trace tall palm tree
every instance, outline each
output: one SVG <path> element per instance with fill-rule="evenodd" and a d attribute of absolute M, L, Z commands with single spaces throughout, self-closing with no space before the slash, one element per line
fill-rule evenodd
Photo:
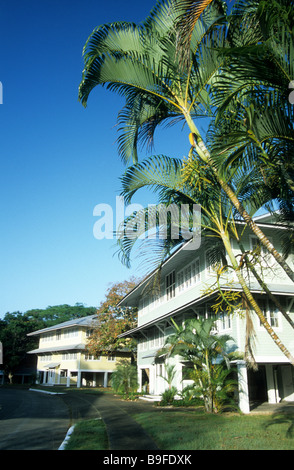
<path fill-rule="evenodd" d="M 238 261 L 232 247 L 232 237 L 240 244 L 240 238 L 232 214 L 232 210 L 227 197 L 218 183 L 212 170 L 203 166 L 202 161 L 198 158 L 198 171 L 194 178 L 193 183 L 183 180 L 182 173 L 183 161 L 163 156 L 157 157 L 155 156 L 134 165 L 127 169 L 122 179 L 123 195 L 128 203 L 137 191 L 144 187 L 153 188 L 159 195 L 159 203 L 168 206 L 172 204 L 187 204 L 191 206 L 195 204 L 201 205 L 201 229 L 205 231 L 206 236 L 221 241 L 229 260 L 230 268 L 235 272 L 243 292 L 248 302 L 259 318 L 261 323 L 276 344 L 294 366 L 294 359 L 268 322 L 246 282 L 242 272 L 242 265 Z M 119 238 L 118 242 L 124 259 L 128 261 L 131 252 L 138 238 L 149 230 L 148 219 L 145 223 L 145 213 L 149 212 L 149 207 L 143 213 L 144 224 L 138 224 L 137 237 L 130 240 L 127 235 Z M 178 240 L 171 240 L 171 235 L 163 240 L 163 249 L 160 253 L 162 261 L 170 247 L 183 241 L 181 233 Z M 129 223 L 130 219 L 138 220 L 138 214 L 136 213 L 125 220 L 124 226 Z M 246 182 L 244 175 L 240 175 L 243 187 Z M 289 322 L 288 314 L 283 311 L 284 315 Z M 149 242 L 148 238 L 142 242 Z M 155 240 L 156 245 L 159 240 Z M 264 283 L 260 286 L 264 288 Z"/>
<path fill-rule="evenodd" d="M 263 187 L 263 191 L 268 193 L 269 200 L 275 200 L 275 207 L 279 206 L 280 214 L 276 221 L 290 228 L 285 234 L 284 255 L 286 259 L 290 249 L 289 239 L 293 243 L 294 168 L 292 155 L 294 150 L 293 107 L 289 102 L 289 84 L 294 74 L 294 51 L 293 30 L 294 6 L 292 0 L 248 0 L 237 0 L 232 9 L 227 36 L 227 45 L 220 53 L 229 60 L 224 62 L 221 74 L 217 75 L 212 93 L 217 112 L 210 130 L 209 147 L 211 156 L 222 178 L 226 179 L 227 171 L 242 165 L 250 166 L 255 165 L 261 175 L 260 183 Z M 178 42 L 180 55 L 184 55 L 188 46 L 194 22 L 198 17 L 198 0 L 178 0 L 187 9 L 179 23 L 182 40 Z"/>
<path fill-rule="evenodd" d="M 179 18 L 186 12 L 185 3 L 174 0 L 159 0 L 147 19 L 139 25 L 122 22 L 103 25 L 94 30 L 87 42 L 84 49 L 85 68 L 79 90 L 79 98 L 85 106 L 91 91 L 96 85 L 102 85 L 123 95 L 126 103 L 118 118 L 121 134 L 118 140 L 120 154 L 125 161 L 132 159 L 136 161 L 138 157 L 137 150 L 139 143 L 153 142 L 155 129 L 164 122 L 182 119 L 189 127 L 193 147 L 202 161 L 212 169 L 219 184 L 241 216 L 259 239 L 285 271 L 294 282 L 294 273 L 262 231 L 254 222 L 236 195 L 235 189 L 222 177 L 214 163 L 195 122 L 195 118 L 213 116 L 211 91 L 218 76 L 221 72 L 225 60 L 219 53 L 219 48 L 224 46 L 226 29 L 224 3 L 219 0 L 198 2 L 201 18 L 194 23 L 190 40 L 189 67 L 184 71 L 176 47 L 178 35 L 176 27 Z"/>

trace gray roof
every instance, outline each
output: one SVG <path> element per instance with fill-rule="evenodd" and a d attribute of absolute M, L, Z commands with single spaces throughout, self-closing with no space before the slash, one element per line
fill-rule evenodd
<path fill-rule="evenodd" d="M 28 350 L 28 354 L 39 354 L 51 352 L 67 351 L 71 351 L 73 350 L 77 351 L 81 350 L 85 350 L 85 344 L 82 344 L 78 343 L 80 344 L 65 345 L 61 346 L 57 346 L 44 348 L 40 348 L 29 351 Z"/>
<path fill-rule="evenodd" d="M 59 329 L 62 329 L 77 326 L 81 326 L 90 327 L 96 321 L 98 321 L 97 315 L 95 314 L 93 315 L 92 315 L 80 318 L 75 318 L 75 319 L 60 323 L 43 329 L 37 330 L 33 332 L 27 334 L 27 336 L 37 335 L 52 331 Z"/>

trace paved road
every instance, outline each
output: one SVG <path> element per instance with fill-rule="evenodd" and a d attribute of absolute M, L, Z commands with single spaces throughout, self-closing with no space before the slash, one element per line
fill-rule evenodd
<path fill-rule="evenodd" d="M 137 402 L 131 402 L 123 400 L 110 394 L 96 394 L 71 391 L 63 395 L 63 399 L 71 411 L 71 418 L 73 423 L 81 419 L 91 419 L 101 417 L 106 426 L 109 442 L 110 450 L 157 450 L 157 446 L 140 425 L 133 419 L 132 415 L 143 412 L 161 411 L 151 403 L 145 402 L 141 400 Z"/>
<path fill-rule="evenodd" d="M 81 391 L 72 391 L 59 395 L 52 395 L 21 389 L 0 388 L 0 450 L 57 450 L 65 438 L 68 428 L 80 420 L 98 418 L 102 418 L 107 427 L 110 449 L 115 450 L 153 450 L 158 448 L 141 427 L 132 419 L 132 414 L 144 411 L 150 411 L 152 404 L 142 402 L 138 403 L 126 402 L 110 394 L 108 395 L 85 393 Z"/>
<path fill-rule="evenodd" d="M 34 392 L 27 390 L 18 389 L 0 388 L 0 450 L 57 450 L 63 440 L 70 425 L 70 413 L 66 403 L 61 399 L 62 395 L 51 395 Z"/>

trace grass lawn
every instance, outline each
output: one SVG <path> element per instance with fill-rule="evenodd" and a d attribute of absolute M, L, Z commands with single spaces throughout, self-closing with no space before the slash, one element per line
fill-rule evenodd
<path fill-rule="evenodd" d="M 108 450 L 108 439 L 106 429 L 104 424 L 101 419 L 94 419 L 90 420 L 81 421 L 76 424 L 73 432 L 66 446 L 65 450 Z"/>
<path fill-rule="evenodd" d="M 165 412 L 160 413 L 145 413 L 136 416 L 136 420 L 142 425 L 161 450 L 294 450 L 294 435 L 288 436 L 294 425 L 294 415 L 274 417 L 269 415 L 241 415 L 230 413 L 226 413 L 218 415 L 210 415 L 195 411 L 189 411 Z"/>
<path fill-rule="evenodd" d="M 218 415 L 208 415 L 201 411 L 164 411 L 158 412 L 153 412 L 138 414 L 135 418 L 153 439 L 161 450 L 294 450 L 294 436 L 289 432 L 294 425 L 294 415 L 282 415 L 275 417 L 268 415 L 240 415 L 232 413 L 226 413 Z M 78 421 L 65 450 L 109 450 L 106 429 L 102 420 Z"/>

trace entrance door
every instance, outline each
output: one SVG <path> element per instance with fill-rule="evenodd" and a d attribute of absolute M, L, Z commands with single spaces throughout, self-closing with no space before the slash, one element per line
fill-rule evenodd
<path fill-rule="evenodd" d="M 141 375 L 142 382 L 141 380 L 142 386 L 142 391 L 145 393 L 149 393 L 149 379 L 150 373 L 149 368 L 145 368 L 147 369 L 142 369 L 142 377 Z"/>

